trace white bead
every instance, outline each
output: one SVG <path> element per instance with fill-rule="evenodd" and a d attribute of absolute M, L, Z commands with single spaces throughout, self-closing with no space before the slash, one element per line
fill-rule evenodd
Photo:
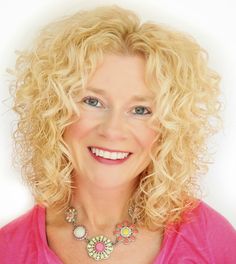
<path fill-rule="evenodd" d="M 77 225 L 73 231 L 74 235 L 77 239 L 84 239 L 86 235 L 86 230 L 84 226 L 80 225 L 78 227 Z"/>

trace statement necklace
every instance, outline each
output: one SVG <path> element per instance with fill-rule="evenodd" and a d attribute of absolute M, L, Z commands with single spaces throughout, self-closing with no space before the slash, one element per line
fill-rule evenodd
<path fill-rule="evenodd" d="M 121 242 L 126 245 L 135 240 L 135 237 L 138 231 L 134 223 L 127 221 L 121 223 L 116 225 L 115 229 L 113 232 L 115 238 L 114 242 L 105 236 L 101 235 L 88 238 L 87 235 L 87 230 L 85 226 L 80 224 L 79 223 L 77 218 L 78 214 L 77 210 L 73 207 L 69 207 L 65 212 L 65 220 L 73 225 L 73 236 L 78 240 L 85 241 L 87 244 L 86 250 L 87 249 L 88 256 L 98 261 L 101 260 L 108 259 L 110 255 L 113 251 L 114 246 Z M 129 216 L 130 214 L 130 208 L 129 210 Z"/>

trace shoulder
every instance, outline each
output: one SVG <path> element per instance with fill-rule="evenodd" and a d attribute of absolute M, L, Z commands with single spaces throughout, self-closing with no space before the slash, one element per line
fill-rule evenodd
<path fill-rule="evenodd" d="M 35 205 L 35 206 L 25 213 L 7 224 L 0 229 L 0 237 L 5 236 L 5 239 L 10 240 L 13 238 L 12 234 L 15 237 L 21 236 L 25 237 L 26 233 L 33 229 L 30 229 L 35 227 L 35 222 L 40 220 L 40 216 L 44 213 L 44 208 L 38 205 Z"/>
<path fill-rule="evenodd" d="M 189 222 L 192 226 L 199 227 L 202 233 L 203 229 L 206 235 L 210 238 L 215 234 L 215 235 L 220 234 L 224 234 L 224 235 L 228 234 L 232 239 L 236 239 L 236 231 L 230 222 L 222 215 L 209 205 L 205 202 L 201 201 L 200 200 L 198 206 L 191 211 L 186 214 L 190 216 L 189 218 Z M 188 220 L 186 223 L 188 224 Z"/>
<path fill-rule="evenodd" d="M 209 244 L 216 247 L 221 246 L 224 239 L 235 244 L 236 242 L 236 231 L 232 224 L 222 215 L 209 205 L 206 202 L 200 201 L 197 207 L 191 211 L 187 213 L 187 221 L 183 224 L 183 228 L 191 229 L 192 228 L 196 234 L 204 236 L 204 239 L 207 239 Z"/>
<path fill-rule="evenodd" d="M 35 206 L 24 214 L 9 223 L 0 229 L 0 259 L 7 259 L 8 263 L 11 261 L 15 263 L 14 255 L 16 256 L 19 252 L 23 255 L 37 246 L 38 241 L 40 238 L 40 234 L 42 233 L 40 229 L 42 227 L 44 219 L 44 213 L 45 209 L 39 205 L 35 205 Z"/>
<path fill-rule="evenodd" d="M 208 243 L 209 251 L 213 259 L 217 260 L 217 261 L 221 260 L 221 263 L 236 263 L 236 231 L 232 224 L 222 215 L 214 209 L 207 204 L 202 202 L 198 209 L 200 223 L 202 223 L 200 227 L 202 226 L 205 228 L 201 231 L 205 233 L 205 237 Z"/>
<path fill-rule="evenodd" d="M 169 239 L 167 245 L 168 251 L 175 247 L 175 252 L 172 251 L 171 256 L 176 260 L 182 261 L 182 258 L 188 258 L 194 261 L 211 263 L 234 263 L 236 260 L 236 253 L 235 249 L 236 245 L 236 231 L 229 221 L 223 216 L 209 205 L 202 201 L 200 201 L 194 209 L 185 212 L 182 223 L 176 225 L 172 225 L 168 234 Z"/>

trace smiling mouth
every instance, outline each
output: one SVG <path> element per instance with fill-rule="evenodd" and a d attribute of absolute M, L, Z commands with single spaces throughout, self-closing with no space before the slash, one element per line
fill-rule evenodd
<path fill-rule="evenodd" d="M 113 152 L 120 153 L 125 153 L 132 154 L 132 152 L 119 150 L 115 150 L 101 147 L 95 146 L 89 146 L 88 148 L 91 150 L 93 148 L 103 151 L 106 151 L 110 153 L 115 153 Z"/>
<path fill-rule="evenodd" d="M 104 148 L 102 148 L 88 147 L 89 150 L 92 155 L 97 158 L 106 160 L 115 161 L 123 161 L 128 159 L 131 154 L 134 154 L 130 152 L 119 152 L 104 150 Z"/>

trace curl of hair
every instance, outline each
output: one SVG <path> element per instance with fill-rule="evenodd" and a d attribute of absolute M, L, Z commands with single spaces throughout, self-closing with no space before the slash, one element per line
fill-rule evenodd
<path fill-rule="evenodd" d="M 161 228 L 172 222 L 177 222 L 181 220 L 185 211 L 196 206 L 198 199 L 199 186 L 198 181 L 199 175 L 207 172 L 210 157 L 206 141 L 208 137 L 218 131 L 221 121 L 219 114 L 221 104 L 218 100 L 220 76 L 207 66 L 207 54 L 192 37 L 165 26 L 158 25 L 152 22 L 142 23 L 136 14 L 131 11 L 112 5 L 79 12 L 47 26 L 41 31 L 31 50 L 20 52 L 18 56 L 14 72 L 16 80 L 11 92 L 14 98 L 14 104 L 13 108 L 19 115 L 18 125 L 14 133 L 15 149 L 21 166 L 24 179 L 29 185 L 37 203 L 47 206 L 56 206 L 62 210 L 67 206 L 71 198 L 73 186 L 71 157 L 63 138 L 63 134 L 66 127 L 73 122 L 72 117 L 75 113 L 79 117 L 79 112 L 76 103 L 89 78 L 93 73 L 105 54 L 134 55 L 144 56 L 146 61 L 145 76 L 147 87 L 151 89 L 155 95 L 155 112 L 149 124 L 156 130 L 158 136 L 153 143 L 150 153 L 151 163 L 140 175 L 139 185 L 131 198 L 130 202 L 133 208 L 133 218 L 137 220 L 139 224 L 151 229 Z"/>

